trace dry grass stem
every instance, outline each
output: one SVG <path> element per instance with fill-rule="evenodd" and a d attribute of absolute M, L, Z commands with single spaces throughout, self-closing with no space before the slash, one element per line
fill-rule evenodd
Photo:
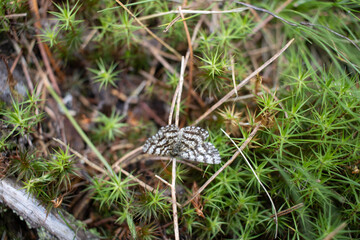
<path fill-rule="evenodd" d="M 235 94 L 238 98 L 238 94 L 236 88 L 236 84 L 235 73 L 234 58 L 232 55 L 230 58 L 231 63 L 232 77 L 234 88 Z"/>
<path fill-rule="evenodd" d="M 242 151 L 230 137 L 223 129 L 221 129 L 222 131 L 229 139 L 238 150 L 251 170 L 253 174 L 265 192 L 269 199 L 271 203 L 275 216 L 276 229 L 275 234 L 275 239 L 277 238 L 278 230 L 278 218 L 276 208 L 274 203 L 270 195 L 265 187 L 257 175 L 257 174 L 250 163 L 247 159 L 245 155 L 244 155 Z"/>
<path fill-rule="evenodd" d="M 116 171 L 117 168 L 119 168 L 120 164 L 125 161 L 129 159 L 135 158 L 133 157 L 136 156 L 142 153 L 142 146 L 141 146 L 137 148 L 128 153 L 123 156 L 112 165 L 112 169 L 114 169 Z"/>
<path fill-rule="evenodd" d="M 158 179 L 166 185 L 170 187 L 171 189 L 172 185 L 162 178 L 160 176 L 156 175 L 155 174 L 155 178 L 157 178 Z"/>
<path fill-rule="evenodd" d="M 225 101 L 227 102 L 231 102 L 242 101 L 250 98 L 254 98 L 256 96 L 260 96 L 264 94 L 263 92 L 258 92 L 256 95 L 252 94 L 242 95 L 244 96 L 239 96 L 234 98 L 230 98 L 227 100 Z"/>
<path fill-rule="evenodd" d="M 27 13 L 21 13 L 19 14 L 11 14 L 3 16 L 0 16 L 0 19 L 6 18 L 8 19 L 12 19 L 24 17 L 27 17 Z"/>
<path fill-rule="evenodd" d="M 253 72 L 239 84 L 237 85 L 236 89 L 233 89 L 209 109 L 195 121 L 192 125 L 196 125 L 206 117 L 212 112 L 225 102 L 237 91 L 245 85 L 254 77 L 265 68 L 269 65 L 281 55 L 291 44 L 294 40 L 295 39 L 291 39 L 283 48 L 261 66 Z"/>
<path fill-rule="evenodd" d="M 169 125 L 171 124 L 172 114 L 174 108 L 175 100 L 176 99 L 177 100 L 177 104 L 175 116 L 175 125 L 178 126 L 179 124 L 179 119 L 180 107 L 182 90 L 184 79 L 185 65 L 185 61 L 184 57 L 182 57 L 181 66 L 180 77 L 178 85 L 175 93 L 173 98 L 170 115 L 169 116 Z M 172 199 L 173 217 L 174 229 L 175 239 L 178 240 L 180 239 L 178 221 L 177 209 L 176 200 L 176 158 L 172 158 L 172 174 L 171 193 Z"/>
<path fill-rule="evenodd" d="M 168 63 L 165 58 L 164 58 L 160 55 L 159 50 L 152 45 L 146 41 L 143 41 L 138 43 L 142 45 L 146 48 L 150 50 L 150 51 L 159 62 L 171 73 L 177 75 L 175 76 L 179 77 L 179 75 L 175 69 L 176 68 L 173 68 L 171 64 Z"/>
<path fill-rule="evenodd" d="M 53 140 L 61 145 L 66 148 L 67 148 L 82 161 L 83 161 L 92 168 L 97 171 L 103 173 L 101 174 L 105 174 L 108 172 L 101 167 L 97 165 L 91 161 L 75 150 L 70 147 L 62 141 L 61 140 L 57 138 L 53 138 Z"/>
<path fill-rule="evenodd" d="M 219 11 L 215 11 L 209 10 L 211 11 L 201 10 L 192 10 L 186 9 L 188 10 L 182 10 L 183 13 L 188 14 L 200 14 L 204 15 L 213 14 L 218 14 L 231 13 L 238 12 L 236 13 L 242 12 L 249 9 L 250 8 L 237 8 L 235 9 Z M 178 10 L 174 10 L 170 11 L 161 13 L 154 14 L 138 18 L 140 20 L 147 20 L 149 19 L 158 17 L 171 14 L 179 14 L 180 11 Z"/>
<path fill-rule="evenodd" d="M 174 111 L 176 101 L 179 91 L 179 83 L 178 85 L 173 96 L 172 103 L 170 109 L 168 123 L 168 125 L 171 125 L 172 121 L 172 119 Z"/>
<path fill-rule="evenodd" d="M 167 32 L 180 18 L 179 14 L 178 16 L 175 17 L 168 25 L 164 30 L 163 32 Z"/>
<path fill-rule="evenodd" d="M 180 239 L 178 222 L 178 218 L 176 200 L 176 184 L 175 186 L 176 180 L 176 158 L 172 158 L 172 179 L 171 190 L 172 202 L 173 214 L 174 232 L 175 236 L 175 240 L 179 240 Z"/>
<path fill-rule="evenodd" d="M 300 203 L 296 205 L 285 210 L 278 212 L 277 215 L 278 217 L 289 214 L 290 213 L 297 209 L 298 209 L 304 206 L 304 204 L 302 203 Z M 275 214 L 274 214 L 270 216 L 270 218 L 274 218 L 275 216 Z"/>
<path fill-rule="evenodd" d="M 323 240 L 331 240 L 342 230 L 346 227 L 347 223 L 345 222 L 343 222 L 343 223 L 339 225 L 336 229 L 326 236 Z"/>

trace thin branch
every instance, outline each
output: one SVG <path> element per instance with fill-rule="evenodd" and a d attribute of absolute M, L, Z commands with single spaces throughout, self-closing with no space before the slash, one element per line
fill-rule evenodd
<path fill-rule="evenodd" d="M 237 91 L 245 85 L 254 77 L 265 68 L 278 58 L 291 44 L 294 40 L 295 39 L 291 39 L 283 48 L 261 66 L 252 73 L 239 84 L 237 85 L 236 89 L 233 89 L 209 109 L 195 121 L 192 125 L 196 125 L 206 117 L 212 112 L 225 102 Z"/>
<path fill-rule="evenodd" d="M 355 43 L 356 42 L 343 35 L 325 26 L 317 24 L 313 24 L 308 22 L 301 22 L 300 24 L 304 26 L 312 26 L 316 28 L 323 28 L 336 35 L 347 40 L 348 41 L 360 51 L 360 47 Z"/>
<path fill-rule="evenodd" d="M 177 75 L 175 76 L 179 77 L 179 75 L 176 71 L 174 67 L 170 64 L 168 62 L 165 58 L 160 55 L 160 51 L 148 42 L 146 41 L 139 41 L 138 43 L 140 44 L 149 50 L 160 63 L 171 73 Z"/>
<path fill-rule="evenodd" d="M 280 20 L 292 26 L 298 26 L 297 24 L 290 22 L 270 11 L 265 9 L 254 6 L 250 4 L 245 3 L 237 1 L 234 2 L 245 6 L 246 6 L 255 10 L 260 11 L 267 13 Z"/>
<path fill-rule="evenodd" d="M 140 106 L 147 114 L 150 118 L 154 119 L 155 122 L 161 126 L 165 126 L 166 124 L 166 122 L 152 109 L 144 102 L 140 102 Z"/>
<path fill-rule="evenodd" d="M 175 17 L 168 25 L 164 30 L 163 32 L 167 32 L 180 18 L 179 14 L 178 16 Z"/>
<path fill-rule="evenodd" d="M 28 69 L 27 63 L 24 57 L 25 56 L 21 56 L 21 63 L 22 67 L 25 77 L 26 80 L 31 94 L 32 92 L 33 94 L 34 88 L 33 83 L 32 83 L 30 75 Z M 12 42 L 14 48 L 17 53 L 17 54 L 22 55 L 22 50 L 21 50 L 19 45 L 14 41 L 12 39 L 11 43 Z"/>
<path fill-rule="evenodd" d="M 233 144 L 238 150 L 251 170 L 253 174 L 265 192 L 269 199 L 271 203 L 275 216 L 276 229 L 275 234 L 275 239 L 277 238 L 278 230 L 278 220 L 276 208 L 274 203 L 270 195 L 265 187 L 257 175 L 255 171 L 250 163 L 246 157 L 243 153 L 242 151 L 230 137 L 222 128 L 221 130 L 230 140 Z"/>
<path fill-rule="evenodd" d="M 0 19 L 4 18 L 11 19 L 25 17 L 27 17 L 27 13 L 21 13 L 17 14 L 13 14 L 2 16 L 0 16 Z"/>
<path fill-rule="evenodd" d="M 278 217 L 289 214 L 290 213 L 297 209 L 298 209 L 304 206 L 304 204 L 302 203 L 300 203 L 287 209 L 279 212 L 277 214 Z M 270 216 L 270 218 L 274 218 L 275 216 L 275 214 L 274 214 Z"/>
<path fill-rule="evenodd" d="M 150 50 L 150 51 L 154 56 L 169 72 L 173 74 L 177 77 L 179 77 L 179 75 L 176 71 L 161 55 L 161 51 L 157 49 L 146 41 L 143 41 L 138 43 L 144 46 L 148 49 Z M 205 103 L 203 101 L 193 89 L 188 86 L 187 82 L 184 82 L 184 86 L 189 90 L 194 98 L 199 104 L 201 107 L 205 107 Z"/>
<path fill-rule="evenodd" d="M 218 175 L 228 166 L 235 160 L 240 153 L 238 151 L 232 156 L 233 157 L 229 160 L 216 172 L 197 190 L 197 192 L 192 195 L 192 197 L 183 204 L 181 206 L 182 208 L 188 204 L 202 192 Z M 255 135 L 259 129 L 260 127 L 260 123 L 258 123 L 255 127 L 253 131 L 251 132 L 249 136 L 241 146 L 240 149 L 243 150 L 249 143 Z"/>
<path fill-rule="evenodd" d="M 8 178 L 0 179 L 0 202 L 1 202 L 10 208 L 25 220 L 27 224 L 29 224 L 31 228 L 44 228 L 58 239 L 70 240 L 75 239 L 93 239 L 96 237 L 89 232 L 82 230 L 84 228 L 78 228 L 73 224 L 72 220 L 61 217 L 56 212 L 48 212 L 42 204 L 31 194 L 30 194 L 13 180 Z M 57 212 L 61 214 L 61 211 Z"/>
<path fill-rule="evenodd" d="M 217 11 L 195 10 L 182 10 L 183 13 L 188 14 L 203 14 L 201 15 L 208 14 L 222 14 L 227 13 L 242 12 L 246 10 L 248 10 L 248 8 L 238 8 L 234 9 L 221 11 Z M 145 20 L 153 18 L 171 14 L 179 14 L 179 11 L 177 10 L 171 10 L 173 11 L 164 12 L 150 15 L 142 17 L 139 18 L 140 21 Z"/>
<path fill-rule="evenodd" d="M 159 180 L 169 187 L 170 187 L 171 189 L 172 185 L 162 178 L 160 176 L 156 175 L 155 174 L 155 178 L 159 179 Z"/>

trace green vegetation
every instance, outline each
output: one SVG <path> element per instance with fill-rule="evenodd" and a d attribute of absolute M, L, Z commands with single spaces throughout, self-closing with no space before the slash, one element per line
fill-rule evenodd
<path fill-rule="evenodd" d="M 350 0 L 336 1 L 292 1 L 264 26 L 260 25 L 270 15 L 262 11 L 251 11 L 235 1 L 214 2 L 188 1 L 189 8 L 182 9 L 221 11 L 239 9 L 229 13 L 185 13 L 185 20 L 180 18 L 166 32 L 162 32 L 178 14 L 155 15 L 172 10 L 178 10 L 179 4 L 172 1 L 146 0 L 142 1 L 122 1 L 128 9 L 160 39 L 185 56 L 188 49 L 188 42 L 183 22 L 185 21 L 192 37 L 197 25 L 201 24 L 193 45 L 193 68 L 188 65 L 185 72 L 185 85 L 182 96 L 180 122 L 184 127 L 194 122 L 207 110 L 234 88 L 232 77 L 233 66 L 237 85 L 281 49 L 291 38 L 296 39 L 277 59 L 237 92 L 238 97 L 222 104 L 198 125 L 209 131 L 209 139 L 220 152 L 223 162 L 219 165 L 203 165 L 194 163 L 196 168 L 178 162 L 176 186 L 177 203 L 183 204 L 223 165 L 234 155 L 236 149 L 220 129 L 224 129 L 240 147 L 258 123 L 262 123 L 260 129 L 244 150 L 257 175 L 268 190 L 280 214 L 278 218 L 279 239 L 360 239 L 360 89 L 359 84 L 360 62 L 360 35 L 359 2 Z M 19 17 L 15 24 L 11 17 L 0 18 L 0 52 L 13 40 L 21 46 L 34 84 L 39 87 L 22 99 L 14 93 L 8 104 L 2 102 L 0 147 L 2 155 L 0 162 L 1 175 L 15 176 L 28 192 L 37 197 L 49 209 L 61 207 L 95 229 L 103 238 L 134 239 L 175 239 L 170 187 L 154 175 L 171 183 L 171 165 L 166 161 L 155 161 L 147 156 L 125 155 L 143 144 L 146 139 L 156 133 L 158 125 L 167 124 L 170 104 L 177 84 L 181 60 L 166 47 L 149 35 L 127 11 L 112 0 L 97 0 L 77 1 L 67 0 L 49 4 L 46 17 L 42 12 L 40 34 L 34 34 L 33 13 L 22 1 L 5 1 L 0 4 L 0 12 L 3 16 L 27 12 L 28 18 Z M 269 199 L 240 155 L 195 198 L 188 204 L 178 208 L 180 236 L 185 239 L 273 239 L 277 229 Z M 255 6 L 275 13 L 284 1 L 261 1 Z M 44 71 L 51 81 L 47 61 L 61 92 L 56 92 L 40 77 Z M 46 60 L 37 44 L 30 49 L 28 44 L 39 37 L 48 50 Z M 74 112 L 72 117 L 61 101 L 67 92 L 74 96 L 72 104 L 65 106 Z M 74 149 L 99 168 L 85 163 L 70 149 Z M 19 78 L 7 81 L 11 94 Z M 132 179 L 134 177 L 155 190 L 151 191 Z M 61 139 L 67 147 L 56 144 L 52 137 Z M 94 146 L 78 130 L 83 130 L 94 142 Z M 78 212 L 73 206 L 83 205 L 83 212 Z M 193 81 L 189 82 L 189 71 L 192 71 Z M 102 156 L 93 153 L 95 146 Z M 2 167 L 9 160 L 9 168 Z M 13 61 L 17 54 L 9 55 Z"/>

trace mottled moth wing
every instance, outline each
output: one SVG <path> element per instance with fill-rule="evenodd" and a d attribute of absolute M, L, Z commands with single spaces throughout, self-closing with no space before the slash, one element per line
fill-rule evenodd
<path fill-rule="evenodd" d="M 143 152 L 150 154 L 165 156 L 179 157 L 186 160 L 205 163 L 210 164 L 217 164 L 221 162 L 220 154 L 213 144 L 204 141 L 210 136 L 207 131 L 199 127 L 190 126 L 180 129 L 174 125 L 170 125 L 163 127 L 153 136 L 148 139 L 145 143 L 143 147 Z"/>
<path fill-rule="evenodd" d="M 205 141 L 209 136 L 209 132 L 204 129 L 199 127 L 193 126 L 188 126 L 186 127 L 181 129 L 182 132 L 188 135 L 197 135 L 202 139 L 200 140 Z"/>
<path fill-rule="evenodd" d="M 191 127 L 186 127 L 180 130 L 179 133 L 181 145 L 178 155 L 182 158 L 186 160 L 200 162 L 210 164 L 219 164 L 221 161 L 220 155 L 218 151 L 214 146 L 214 145 L 208 142 L 204 142 L 209 135 L 207 131 L 199 127 L 189 126 Z"/>
<path fill-rule="evenodd" d="M 169 155 L 173 148 L 177 140 L 179 131 L 179 128 L 174 125 L 168 125 L 161 128 L 160 129 L 155 135 L 147 139 L 143 147 L 143 152 L 145 153 L 164 156 Z"/>

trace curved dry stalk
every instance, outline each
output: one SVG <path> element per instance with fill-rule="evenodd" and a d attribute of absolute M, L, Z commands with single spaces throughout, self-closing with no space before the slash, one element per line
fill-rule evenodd
<path fill-rule="evenodd" d="M 278 220 L 277 211 L 274 203 L 270 195 L 261 181 L 257 175 L 255 171 L 250 163 L 242 151 L 230 137 L 222 128 L 221 130 L 230 140 L 233 144 L 238 150 L 251 170 L 257 180 L 265 192 L 268 197 L 270 201 L 274 212 L 276 227 L 275 235 L 275 239 L 277 238 L 278 230 Z"/>

